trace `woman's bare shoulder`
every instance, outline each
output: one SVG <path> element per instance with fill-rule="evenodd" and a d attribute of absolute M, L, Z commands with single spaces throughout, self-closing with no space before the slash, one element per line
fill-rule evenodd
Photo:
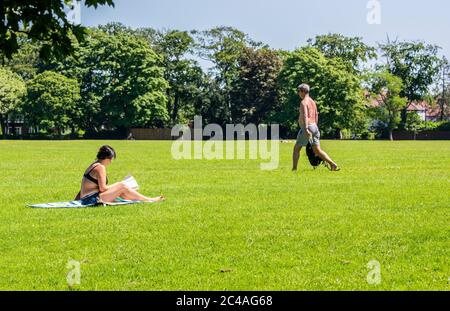
<path fill-rule="evenodd" d="M 106 171 L 106 167 L 103 164 L 99 163 L 98 166 L 97 164 L 93 170 L 94 171 L 98 173 L 104 172 Z"/>

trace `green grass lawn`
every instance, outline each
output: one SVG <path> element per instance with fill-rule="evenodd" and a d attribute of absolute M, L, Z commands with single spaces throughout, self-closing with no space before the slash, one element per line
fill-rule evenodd
<path fill-rule="evenodd" d="M 170 154 L 171 142 L 108 142 L 118 151 L 118 159 L 108 170 L 111 181 L 121 181 L 129 172 L 135 176 L 145 194 L 157 196 L 161 191 L 169 198 L 163 204 L 64 210 L 43 210 L 26 208 L 25 204 L 63 201 L 73 199 L 79 189 L 82 174 L 95 156 L 98 147 L 107 142 L 93 141 L 50 142 L 0 141 L 0 290 L 67 290 L 67 262 L 73 259 L 81 262 L 81 284 L 74 289 L 83 290 L 450 290 L 450 142 L 346 142 L 324 141 L 323 146 L 343 168 L 342 172 L 332 173 L 324 168 L 313 172 L 303 153 L 299 173 L 290 172 L 292 144 L 281 144 L 281 167 L 274 171 L 260 171 L 260 161 L 173 161 Z M 381 265 L 381 285 L 368 285 L 368 262 L 376 259 Z"/>

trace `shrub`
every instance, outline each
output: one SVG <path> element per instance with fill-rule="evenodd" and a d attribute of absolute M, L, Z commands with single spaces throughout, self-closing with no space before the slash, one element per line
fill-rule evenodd
<path fill-rule="evenodd" d="M 450 131 L 450 121 L 445 121 L 443 122 L 439 122 L 441 123 L 437 126 L 437 130 L 442 131 Z"/>

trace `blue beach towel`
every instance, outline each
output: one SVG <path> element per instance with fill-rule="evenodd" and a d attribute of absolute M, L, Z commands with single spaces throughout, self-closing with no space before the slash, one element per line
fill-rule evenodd
<path fill-rule="evenodd" d="M 64 208 L 86 208 L 90 207 L 107 206 L 117 206 L 126 205 L 137 204 L 141 204 L 144 202 L 138 201 L 129 201 L 118 198 L 112 203 L 104 203 L 101 205 L 84 205 L 79 201 L 62 202 L 52 203 L 36 204 L 32 205 L 28 205 L 28 207 L 33 208 L 49 209 Z"/>

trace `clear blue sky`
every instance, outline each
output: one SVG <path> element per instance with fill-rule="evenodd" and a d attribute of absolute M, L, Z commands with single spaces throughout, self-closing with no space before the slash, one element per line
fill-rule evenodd
<path fill-rule="evenodd" d="M 102 7 L 96 10 L 83 8 L 81 19 L 83 25 L 94 26 L 114 21 L 133 27 L 150 27 L 158 29 L 201 30 L 223 25 L 235 27 L 247 33 L 254 39 L 268 44 L 272 47 L 291 50 L 304 44 L 307 39 L 319 34 L 335 32 L 350 36 L 361 36 L 369 44 L 385 41 L 387 33 L 393 39 L 398 38 L 404 40 L 421 40 L 444 47 L 442 53 L 450 59 L 450 0 L 378 0 L 381 4 L 381 25 L 371 25 L 367 24 L 367 0 L 226 0 L 115 0 L 116 8 Z"/>

